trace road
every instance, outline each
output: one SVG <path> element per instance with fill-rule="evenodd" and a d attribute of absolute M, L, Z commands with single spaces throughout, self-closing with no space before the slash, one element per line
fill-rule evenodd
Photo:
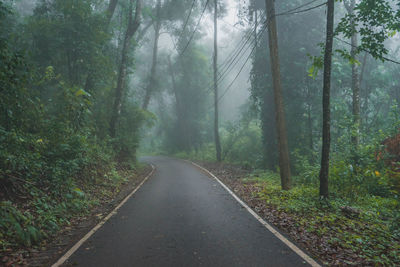
<path fill-rule="evenodd" d="M 305 261 L 272 234 L 231 196 L 222 186 L 190 164 L 182 161 L 165 157 L 145 157 L 144 161 L 152 163 L 156 168 L 154 175 L 139 189 L 115 215 L 74 253 L 66 263 L 67 266 L 105 266 L 109 267 L 120 266 L 306 266 Z"/>

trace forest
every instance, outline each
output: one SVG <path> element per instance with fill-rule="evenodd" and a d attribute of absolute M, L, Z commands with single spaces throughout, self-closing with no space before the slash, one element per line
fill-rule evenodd
<path fill-rule="evenodd" d="M 129 186 L 136 186 L 149 173 L 150 165 L 141 159 L 146 156 L 159 156 L 192 161 L 209 169 L 254 210 L 322 265 L 400 266 L 400 0 L 141 0 L 0 0 L 0 266 L 34 266 L 38 251 L 47 251 L 49 262 L 55 257 L 51 254 L 52 240 L 79 222 L 94 216 L 94 210 L 111 202 Z M 40 262 L 37 266 L 51 264 Z"/>

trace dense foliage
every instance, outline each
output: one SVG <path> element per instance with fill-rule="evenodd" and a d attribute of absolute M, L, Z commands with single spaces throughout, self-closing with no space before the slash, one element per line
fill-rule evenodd
<path fill-rule="evenodd" d="M 64 224 L 76 214 L 87 212 L 87 208 L 96 200 L 95 194 L 90 193 L 94 187 L 100 184 L 114 188 L 124 180 L 115 171 L 121 167 L 136 168 L 136 151 L 139 141 L 139 130 L 148 115 L 142 111 L 131 101 L 125 98 L 117 136 L 112 140 L 108 135 L 108 126 L 114 83 L 114 72 L 118 65 L 114 55 L 120 52 L 113 31 L 109 31 L 105 25 L 104 6 L 98 1 L 38 1 L 32 15 L 20 16 L 14 8 L 14 2 L 0 1 L 0 8 L 0 186 L 1 214 L 0 227 L 1 231 L 0 244 L 3 249 L 18 243 L 26 245 L 38 244 L 41 239 L 58 230 L 60 225 Z M 120 16 L 126 16 L 121 8 Z"/>
<path fill-rule="evenodd" d="M 105 187 L 112 191 L 126 180 L 118 174 L 121 169 L 136 169 L 137 149 L 146 154 L 166 154 L 215 162 L 214 129 L 213 43 L 209 16 L 218 13 L 220 25 L 219 58 L 216 74 L 219 88 L 220 128 L 223 161 L 240 165 L 255 172 L 246 182 L 256 183 L 260 190 L 257 196 L 273 207 L 297 216 L 296 226 L 331 236 L 330 242 L 342 242 L 341 247 L 363 255 L 369 264 L 399 264 L 398 248 L 400 217 L 400 98 L 399 53 L 400 9 L 399 2 L 386 0 L 336 1 L 336 17 L 331 89 L 331 111 L 330 201 L 322 202 L 317 198 L 318 176 L 321 161 L 322 133 L 322 74 L 326 20 L 324 4 L 313 6 L 306 0 L 276 1 L 279 50 L 284 109 L 294 187 L 283 192 L 276 182 L 279 169 L 275 104 L 266 23 L 264 0 L 242 1 L 220 1 L 213 11 L 214 1 L 67 0 L 0 0 L 0 248 L 5 249 L 19 245 L 32 246 L 56 231 L 72 217 L 85 212 L 98 201 L 99 194 L 109 194 Z M 237 5 L 239 9 L 235 26 L 224 20 Z M 343 215 L 342 207 L 357 210 L 358 217 L 349 218 Z M 336 240 L 328 228 L 342 230 Z M 389 245 L 398 249 L 393 253 L 388 252 Z M 350 225 L 348 230 L 341 228 L 341 224 Z"/>

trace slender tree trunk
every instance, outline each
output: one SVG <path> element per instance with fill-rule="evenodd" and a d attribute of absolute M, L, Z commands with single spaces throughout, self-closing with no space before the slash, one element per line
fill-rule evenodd
<path fill-rule="evenodd" d="M 160 33 L 161 25 L 161 20 L 160 16 L 161 10 L 161 0 L 157 0 L 157 5 L 156 12 L 157 20 L 155 26 L 155 33 L 154 37 L 153 54 L 152 63 L 149 83 L 146 89 L 145 95 L 142 107 L 142 109 L 147 110 L 148 106 L 150 102 L 151 95 L 156 85 L 156 69 L 157 65 L 158 49 L 158 45 Z"/>
<path fill-rule="evenodd" d="M 352 80 L 351 84 L 352 90 L 352 104 L 353 126 L 356 132 L 352 132 L 351 139 L 354 151 L 356 151 L 359 144 L 360 120 L 360 88 L 359 69 L 358 64 L 354 63 L 352 65 Z M 352 30 L 353 32 L 351 38 L 351 57 L 356 60 L 357 58 L 357 54 L 358 38 L 355 26 L 355 22 L 352 18 L 351 23 Z M 355 0 L 345 1 L 344 3 L 347 10 L 349 14 L 353 14 L 355 6 Z"/>
<path fill-rule="evenodd" d="M 309 86 L 307 86 L 308 104 L 307 103 L 308 121 L 308 126 L 309 138 L 309 142 L 310 156 L 312 156 L 313 150 L 313 131 L 312 112 L 312 106 L 311 95 L 311 91 Z"/>
<path fill-rule="evenodd" d="M 271 67 L 273 79 L 275 111 L 279 152 L 279 161 L 281 181 L 282 189 L 287 190 L 291 188 L 291 177 L 290 162 L 288 148 L 288 144 L 286 128 L 283 100 L 280 73 L 280 67 L 278 49 L 278 44 L 276 20 L 275 13 L 274 0 L 266 0 L 266 8 L 268 28 L 269 44 Z"/>
<path fill-rule="evenodd" d="M 258 26 L 258 12 L 256 8 L 254 12 L 255 14 L 255 19 L 254 32 L 255 46 L 257 50 L 258 44 L 258 40 L 257 36 L 258 34 L 257 30 Z"/>
<path fill-rule="evenodd" d="M 178 128 L 181 130 L 182 130 L 182 114 L 181 103 L 179 94 L 178 89 L 176 83 L 175 75 L 173 70 L 172 63 L 169 55 L 168 57 L 168 64 L 170 72 L 174 94 L 176 102 L 176 108 L 178 124 Z"/>
<path fill-rule="evenodd" d="M 181 148 L 185 149 L 187 151 L 190 146 L 189 141 L 185 118 L 184 119 L 184 115 L 182 103 L 178 88 L 176 84 L 176 80 L 175 75 L 170 57 L 169 55 L 168 57 L 168 63 L 171 77 L 174 94 L 176 102 L 176 109 L 177 121 L 178 131 L 183 140 Z"/>
<path fill-rule="evenodd" d="M 106 13 L 106 26 L 105 26 L 107 29 L 110 23 L 116 8 L 117 4 L 118 4 L 118 0 L 110 0 L 109 3 Z"/>
<path fill-rule="evenodd" d="M 353 115 L 353 124 L 355 128 L 355 133 L 352 134 L 352 142 L 355 150 L 357 148 L 359 144 L 360 124 L 361 124 L 360 117 L 360 90 L 359 75 L 359 71 L 358 64 L 354 63 L 353 65 L 352 63 L 352 87 Z M 351 42 L 352 43 L 351 56 L 356 59 L 357 36 L 356 32 L 352 35 Z"/>
<path fill-rule="evenodd" d="M 361 88 L 363 80 L 363 79 L 365 71 L 365 67 L 367 62 L 368 53 L 366 51 L 363 58 L 362 66 L 360 76 L 359 82 Z"/>
<path fill-rule="evenodd" d="M 217 75 L 218 71 L 217 66 L 218 55 L 217 38 L 217 33 L 218 29 L 217 28 L 218 6 L 218 1 L 214 0 L 214 55 L 213 59 L 214 77 L 214 134 L 216 150 L 216 158 L 219 163 L 221 160 L 221 147 L 219 133 L 219 125 L 218 121 L 219 117 L 218 104 L 219 100 L 218 93 L 218 86 L 217 81 L 218 77 Z"/>
<path fill-rule="evenodd" d="M 174 94 L 176 99 L 177 107 L 178 105 L 177 111 L 179 114 L 180 106 L 180 100 L 179 95 L 177 90 L 176 81 L 174 73 L 170 56 L 168 56 L 168 64 L 170 72 L 172 83 L 174 91 Z"/>
<path fill-rule="evenodd" d="M 322 148 L 321 167 L 319 176 L 320 182 L 320 197 L 325 199 L 329 197 L 329 188 L 328 184 L 329 172 L 329 165 L 330 143 L 330 98 L 331 76 L 332 51 L 333 45 L 333 38 L 334 16 L 334 0 L 328 0 L 327 4 L 328 8 L 327 13 L 326 41 L 325 49 L 324 62 L 323 87 L 323 125 Z"/>
<path fill-rule="evenodd" d="M 129 17 L 128 21 L 128 25 L 123 42 L 121 54 L 121 60 L 118 73 L 117 86 L 115 92 L 114 103 L 110 123 L 110 135 L 113 139 L 116 135 L 116 126 L 121 112 L 123 91 L 124 83 L 126 76 L 127 63 L 129 46 L 131 39 L 139 27 L 140 25 L 141 0 L 136 0 L 136 5 L 135 16 L 134 20 L 132 15 L 133 9 L 133 4 L 134 0 L 130 0 Z"/>

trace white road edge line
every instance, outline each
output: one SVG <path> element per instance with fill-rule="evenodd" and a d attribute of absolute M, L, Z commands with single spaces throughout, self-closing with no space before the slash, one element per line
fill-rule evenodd
<path fill-rule="evenodd" d="M 281 234 L 277 231 L 269 224 L 264 220 L 254 211 L 245 203 L 234 193 L 218 178 L 212 173 L 203 167 L 191 161 L 184 160 L 199 168 L 208 174 L 221 184 L 220 185 L 232 196 L 237 201 L 252 215 L 266 228 L 274 235 L 290 248 L 297 254 L 305 261 L 314 267 L 320 267 L 321 265 L 319 264 L 294 244 Z"/>
<path fill-rule="evenodd" d="M 112 211 L 100 222 L 93 228 L 80 240 L 61 257 L 57 262 L 52 265 L 52 267 L 58 267 L 62 265 L 67 260 L 71 257 L 76 250 L 78 250 L 81 245 L 86 241 L 99 229 L 114 215 L 118 213 L 117 212 L 132 196 L 153 174 L 155 170 L 155 166 L 151 164 L 152 170 L 150 174 L 146 176 L 144 180 L 127 196 L 123 199 L 117 207 Z"/>

